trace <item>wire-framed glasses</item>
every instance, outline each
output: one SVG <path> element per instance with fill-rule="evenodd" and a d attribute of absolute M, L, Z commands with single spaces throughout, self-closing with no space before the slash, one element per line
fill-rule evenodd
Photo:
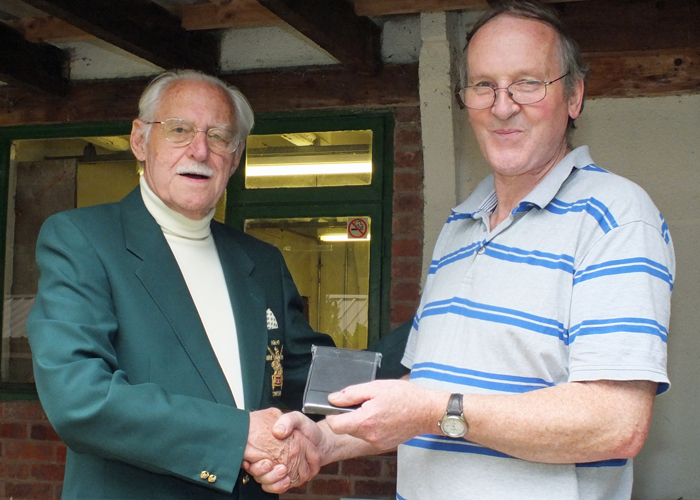
<path fill-rule="evenodd" d="M 230 153 L 236 150 L 238 146 L 238 142 L 236 138 L 236 134 L 230 129 L 221 127 L 214 127 L 207 129 L 198 129 L 195 124 L 185 120 L 177 118 L 170 118 L 164 121 L 145 122 L 148 124 L 161 124 L 165 138 L 170 142 L 179 146 L 184 146 L 190 144 L 198 132 L 205 132 L 207 144 L 212 151 L 219 153 Z"/>
<path fill-rule="evenodd" d="M 477 85 L 464 87 L 458 90 L 458 94 L 461 101 L 467 108 L 479 110 L 489 108 L 493 106 L 496 100 L 498 90 L 507 90 L 510 97 L 515 103 L 522 105 L 533 104 L 543 100 L 546 96 L 548 86 L 560 80 L 569 75 L 569 71 L 567 73 L 556 79 L 547 82 L 540 80 L 523 80 L 517 81 L 504 88 L 493 87 L 486 85 Z"/>

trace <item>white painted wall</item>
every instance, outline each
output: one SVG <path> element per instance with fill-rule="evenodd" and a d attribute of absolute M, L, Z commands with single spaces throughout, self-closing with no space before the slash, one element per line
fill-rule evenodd
<path fill-rule="evenodd" d="M 635 460 L 635 484 L 633 500 L 700 500 L 700 334 L 700 232 L 700 93 L 689 96 L 627 99 L 599 99 L 587 101 L 574 136 L 574 145 L 589 144 L 593 159 L 602 167 L 631 179 L 646 189 L 665 217 L 673 238 L 677 261 L 677 272 L 673 295 L 671 327 L 669 337 L 669 370 L 672 386 L 669 392 L 657 398 L 650 435 L 643 450 Z M 454 118 L 455 163 L 457 170 L 454 175 L 434 176 L 432 170 L 443 171 L 443 161 L 425 153 L 426 192 L 444 192 L 448 196 L 454 191 L 453 178 L 457 181 L 457 198 L 462 201 L 489 171 L 468 124 L 466 110 L 461 110 Z M 424 152 L 442 151 L 443 157 L 449 154 L 442 141 L 432 139 L 427 130 L 434 123 L 422 121 Z M 445 35 L 447 40 L 459 40 L 460 51 L 469 15 L 456 13 L 455 33 Z M 429 87 L 436 82 L 421 75 L 421 99 L 441 90 Z M 424 250 L 429 260 L 435 241 L 435 231 L 426 228 Z M 426 214 L 426 224 L 436 224 L 439 217 Z M 429 54 L 421 50 L 421 65 L 429 63 L 422 58 Z M 443 222 L 450 212 L 444 211 Z M 444 121 L 452 118 L 445 113 Z"/>

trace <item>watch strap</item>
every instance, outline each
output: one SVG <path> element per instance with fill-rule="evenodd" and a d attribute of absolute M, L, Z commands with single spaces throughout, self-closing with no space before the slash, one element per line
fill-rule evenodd
<path fill-rule="evenodd" d="M 463 394 L 455 393 L 450 396 L 447 407 L 446 412 L 447 415 L 462 416 L 463 414 Z"/>

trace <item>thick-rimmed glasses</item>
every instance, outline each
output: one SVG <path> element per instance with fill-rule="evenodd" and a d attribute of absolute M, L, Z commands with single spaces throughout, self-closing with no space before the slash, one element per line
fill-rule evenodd
<path fill-rule="evenodd" d="M 479 110 L 491 108 L 494 104 L 496 100 L 498 90 L 507 90 L 510 97 L 515 103 L 522 105 L 533 104 L 543 100 L 546 96 L 548 86 L 560 80 L 569 75 L 569 71 L 567 73 L 556 79 L 547 82 L 540 80 L 525 80 L 517 81 L 504 88 L 495 87 L 484 85 L 467 86 L 458 90 L 458 95 L 463 104 L 468 108 Z"/>
<path fill-rule="evenodd" d="M 170 142 L 179 146 L 184 146 L 190 144 L 198 132 L 205 132 L 207 144 L 212 151 L 219 153 L 232 153 L 238 148 L 238 141 L 234 132 L 229 129 L 220 127 L 214 127 L 207 129 L 198 129 L 195 124 L 185 120 L 176 118 L 171 118 L 164 121 L 159 121 L 145 122 L 148 124 L 161 124 L 165 138 Z"/>

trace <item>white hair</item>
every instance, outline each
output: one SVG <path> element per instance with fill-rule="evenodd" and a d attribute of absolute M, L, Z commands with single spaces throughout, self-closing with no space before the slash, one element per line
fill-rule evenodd
<path fill-rule="evenodd" d="M 236 131 L 236 137 L 239 142 L 244 144 L 254 125 L 254 116 L 253 111 L 247 99 L 236 87 L 228 85 L 220 79 L 195 70 L 173 70 L 161 74 L 152 80 L 143 92 L 139 101 L 139 119 L 145 122 L 151 122 L 155 120 L 155 114 L 165 89 L 172 84 L 183 81 L 203 81 L 218 87 L 225 91 L 232 101 L 235 121 L 232 125 Z M 146 133 L 146 141 L 150 132 L 150 126 Z"/>

